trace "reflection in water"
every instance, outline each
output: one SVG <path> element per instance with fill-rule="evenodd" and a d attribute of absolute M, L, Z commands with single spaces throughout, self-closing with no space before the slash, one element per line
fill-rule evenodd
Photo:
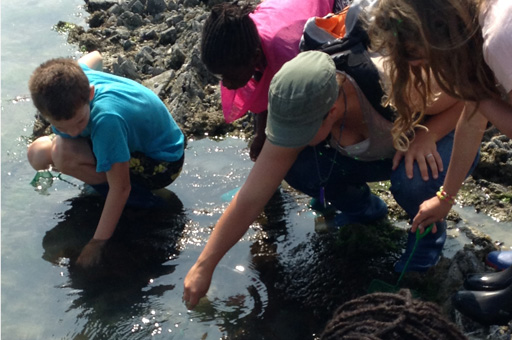
<path fill-rule="evenodd" d="M 73 299 L 68 310 L 76 309 L 80 311 L 79 318 L 86 321 L 82 335 L 84 339 L 93 338 L 109 339 L 119 337 L 117 323 L 124 322 L 131 316 L 150 315 L 150 305 L 147 301 L 150 297 L 161 296 L 167 291 L 175 289 L 175 284 L 146 287 L 156 278 L 174 272 L 175 266 L 164 263 L 177 254 L 176 245 L 187 222 L 182 203 L 175 194 L 169 193 L 168 206 L 160 209 L 144 210 L 125 209 L 114 235 L 106 245 L 103 251 L 101 264 L 97 267 L 85 270 L 74 264 L 84 245 L 90 240 L 94 233 L 100 216 L 104 201 L 102 197 L 89 195 L 76 197 L 69 201 L 71 208 L 59 216 L 59 223 L 44 236 L 43 241 L 44 253 L 42 258 L 56 265 L 68 267 L 69 281 L 61 287 L 70 290 L 69 297 Z"/>
<path fill-rule="evenodd" d="M 27 191 L 34 202 L 31 214 L 19 213 L 16 218 L 26 217 L 31 235 L 35 234 L 42 223 L 48 231 L 28 246 L 36 251 L 35 257 L 25 256 L 23 266 L 11 265 L 10 280 L 14 281 L 21 272 L 20 289 L 2 289 L 2 305 L 21 310 L 39 291 L 47 295 L 46 304 L 53 308 L 33 307 L 30 315 L 44 321 L 34 334 L 45 334 L 49 338 L 85 340 L 90 339 L 145 339 L 188 340 L 200 339 L 287 340 L 308 340 L 321 330 L 335 308 L 349 299 L 364 294 L 373 278 L 395 283 L 398 275 L 392 271 L 393 263 L 400 254 L 405 241 L 405 231 L 394 228 L 396 221 L 373 226 L 359 225 L 337 232 L 315 233 L 315 217 L 308 205 L 309 197 L 293 190 L 284 183 L 243 238 L 223 259 L 214 275 L 211 289 L 196 311 L 187 311 L 181 299 L 183 279 L 209 238 L 212 228 L 227 205 L 223 195 L 241 186 L 252 164 L 247 155 L 245 141 L 233 139 L 220 141 L 206 140 L 190 141 L 185 165 L 179 180 L 172 184 L 172 190 L 180 197 L 172 196 L 167 209 L 146 211 L 126 209 L 113 239 L 108 242 L 102 266 L 86 272 L 75 267 L 74 263 L 82 248 L 93 235 L 104 203 L 101 197 L 82 195 L 76 197 L 77 187 L 56 180 L 48 195 L 37 195 L 31 187 Z M 9 259 L 20 257 L 19 244 L 11 237 L 3 250 L 8 249 Z M 17 326 L 13 333 L 16 339 L 33 339 L 38 337 L 22 337 L 19 318 L 8 312 L 9 322 Z M 42 277 L 37 293 L 26 287 L 35 277 Z M 43 238 L 43 262 L 37 248 Z M 63 320 L 62 324 L 50 324 L 54 320 Z M 48 276 L 48 263 L 54 264 Z M 25 234 L 18 238 L 26 243 Z"/>

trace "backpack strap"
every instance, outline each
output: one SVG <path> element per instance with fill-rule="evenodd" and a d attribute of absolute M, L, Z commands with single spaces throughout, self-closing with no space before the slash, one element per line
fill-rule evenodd
<path fill-rule="evenodd" d="M 382 99 L 385 94 L 381 85 L 379 72 L 373 63 L 368 53 L 365 45 L 361 42 L 349 44 L 345 42 L 340 41 L 339 45 L 346 44 L 341 51 L 334 52 L 338 47 L 336 42 L 332 44 L 326 49 L 331 50 L 331 54 L 337 70 L 344 72 L 349 75 L 354 79 L 365 96 L 370 103 L 377 112 L 388 121 L 394 121 L 395 113 L 389 106 L 385 107 L 382 104 Z"/>
<path fill-rule="evenodd" d="M 301 51 L 310 50 L 319 50 L 331 55 L 335 63 L 337 69 L 346 73 L 352 77 L 357 83 L 359 87 L 370 103 L 379 114 L 389 121 L 393 121 L 396 113 L 389 107 L 382 107 L 382 98 L 385 95 L 381 85 L 379 72 L 373 63 L 367 50 L 370 43 L 369 37 L 360 18 L 361 11 L 370 11 L 372 6 L 376 5 L 379 0 L 354 0 L 348 9 L 345 19 L 345 37 L 336 39 L 328 32 L 317 26 L 315 22 L 315 18 L 310 18 L 306 24 L 301 42 Z"/>

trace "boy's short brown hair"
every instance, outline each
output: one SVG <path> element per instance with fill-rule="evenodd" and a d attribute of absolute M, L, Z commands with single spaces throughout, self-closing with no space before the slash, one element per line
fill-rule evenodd
<path fill-rule="evenodd" d="M 45 62 L 36 69 L 29 80 L 29 88 L 34 105 L 40 112 L 45 117 L 57 120 L 66 120 L 71 119 L 80 107 L 89 102 L 90 87 L 88 79 L 84 72 L 75 60 L 67 58 L 57 58 Z"/>

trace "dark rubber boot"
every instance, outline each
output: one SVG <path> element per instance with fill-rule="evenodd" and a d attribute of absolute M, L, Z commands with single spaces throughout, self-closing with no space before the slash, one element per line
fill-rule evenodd
<path fill-rule="evenodd" d="M 475 291 L 471 291 L 465 290 L 457 292 L 452 299 L 452 303 L 457 310 L 466 316 L 484 325 L 505 325 L 512 320 L 512 285 L 509 285 L 507 288 L 491 292 Z"/>
<path fill-rule="evenodd" d="M 406 270 L 409 271 L 424 272 L 437 263 L 440 257 L 446 238 L 446 221 L 436 222 L 437 230 L 436 234 L 432 232 L 420 239 L 414 254 L 412 257 Z M 405 252 L 400 259 L 395 265 L 395 272 L 402 272 L 405 265 L 414 247 L 416 240 L 416 234 L 411 232 L 408 233 L 408 238 Z"/>
<path fill-rule="evenodd" d="M 386 203 L 381 199 L 377 196 L 372 194 L 370 197 L 370 204 L 365 207 L 360 211 L 356 212 L 344 213 L 343 212 L 338 214 L 334 217 L 334 223 L 336 227 L 341 227 L 348 224 L 359 223 L 366 223 L 383 218 L 387 216 L 388 210 Z"/>
<path fill-rule="evenodd" d="M 484 273 L 472 274 L 468 276 L 464 282 L 464 288 L 468 290 L 481 291 L 494 291 L 504 289 L 511 285 L 512 285 L 512 266 L 507 269 L 503 271 L 499 272 Z"/>

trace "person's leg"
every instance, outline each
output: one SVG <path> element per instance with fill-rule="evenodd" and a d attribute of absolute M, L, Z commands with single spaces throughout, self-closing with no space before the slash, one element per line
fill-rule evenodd
<path fill-rule="evenodd" d="M 141 208 L 148 208 L 164 206 L 165 202 L 162 198 L 154 194 L 152 191 L 164 188 L 172 183 L 180 175 L 184 162 L 184 154 L 179 160 L 171 162 L 161 161 L 150 158 L 140 152 L 134 152 L 130 160 L 130 172 L 131 190 L 129 198 L 127 202 L 127 206 Z"/>
<path fill-rule="evenodd" d="M 315 147 L 308 147 L 300 153 L 296 161 L 284 179 L 293 187 L 315 198 L 319 198 L 323 193 L 326 201 L 331 203 L 335 208 L 341 211 L 342 215 L 336 217 L 336 224 L 340 226 L 347 223 L 364 222 L 383 217 L 387 214 L 387 206 L 376 196 L 372 195 L 367 183 L 377 181 L 389 179 L 391 172 L 391 160 L 368 162 L 357 161 L 351 158 L 342 156 L 334 149 L 324 144 Z"/>
<path fill-rule="evenodd" d="M 444 181 L 450 160 L 453 143 L 453 132 L 446 136 L 437 143 L 437 149 L 442 159 L 445 171 L 439 173 L 438 179 L 434 179 L 429 171 L 429 180 L 425 181 L 422 178 L 417 163 L 414 164 L 413 178 L 409 179 L 406 175 L 404 162 L 402 161 L 398 168 L 391 174 L 391 191 L 396 201 L 407 213 L 411 221 L 417 213 L 421 203 L 430 198 L 435 196 L 440 187 Z M 423 271 L 436 264 L 439 258 L 446 239 L 446 221 L 436 223 L 438 231 L 434 234 L 432 233 L 421 239 L 416 250 L 414 255 L 409 264 L 408 271 Z M 397 263 L 395 267 L 395 271 L 402 271 L 405 264 L 414 246 L 416 239 L 415 233 L 409 233 L 406 251 Z M 473 163 L 472 167 L 467 175 L 471 173 L 478 163 L 479 156 L 478 154 Z"/>
<path fill-rule="evenodd" d="M 28 146 L 27 152 L 27 156 L 28 160 L 32 167 L 36 170 L 47 170 L 50 166 L 54 166 L 52 158 L 52 152 L 53 144 L 51 136 L 44 136 L 38 138 Z"/>
<path fill-rule="evenodd" d="M 133 184 L 147 188 L 149 190 L 154 190 L 163 188 L 171 184 L 180 175 L 184 162 L 184 154 L 180 159 L 171 162 L 155 160 L 140 152 L 136 152 L 131 154 L 130 162 L 130 177 L 133 187 Z"/>
<path fill-rule="evenodd" d="M 89 140 L 86 138 L 63 138 L 58 136 L 53 139 L 52 157 L 55 167 L 62 173 L 76 178 L 88 184 L 94 185 L 107 182 L 106 174 L 103 172 L 96 172 L 96 160 L 92 151 Z"/>

